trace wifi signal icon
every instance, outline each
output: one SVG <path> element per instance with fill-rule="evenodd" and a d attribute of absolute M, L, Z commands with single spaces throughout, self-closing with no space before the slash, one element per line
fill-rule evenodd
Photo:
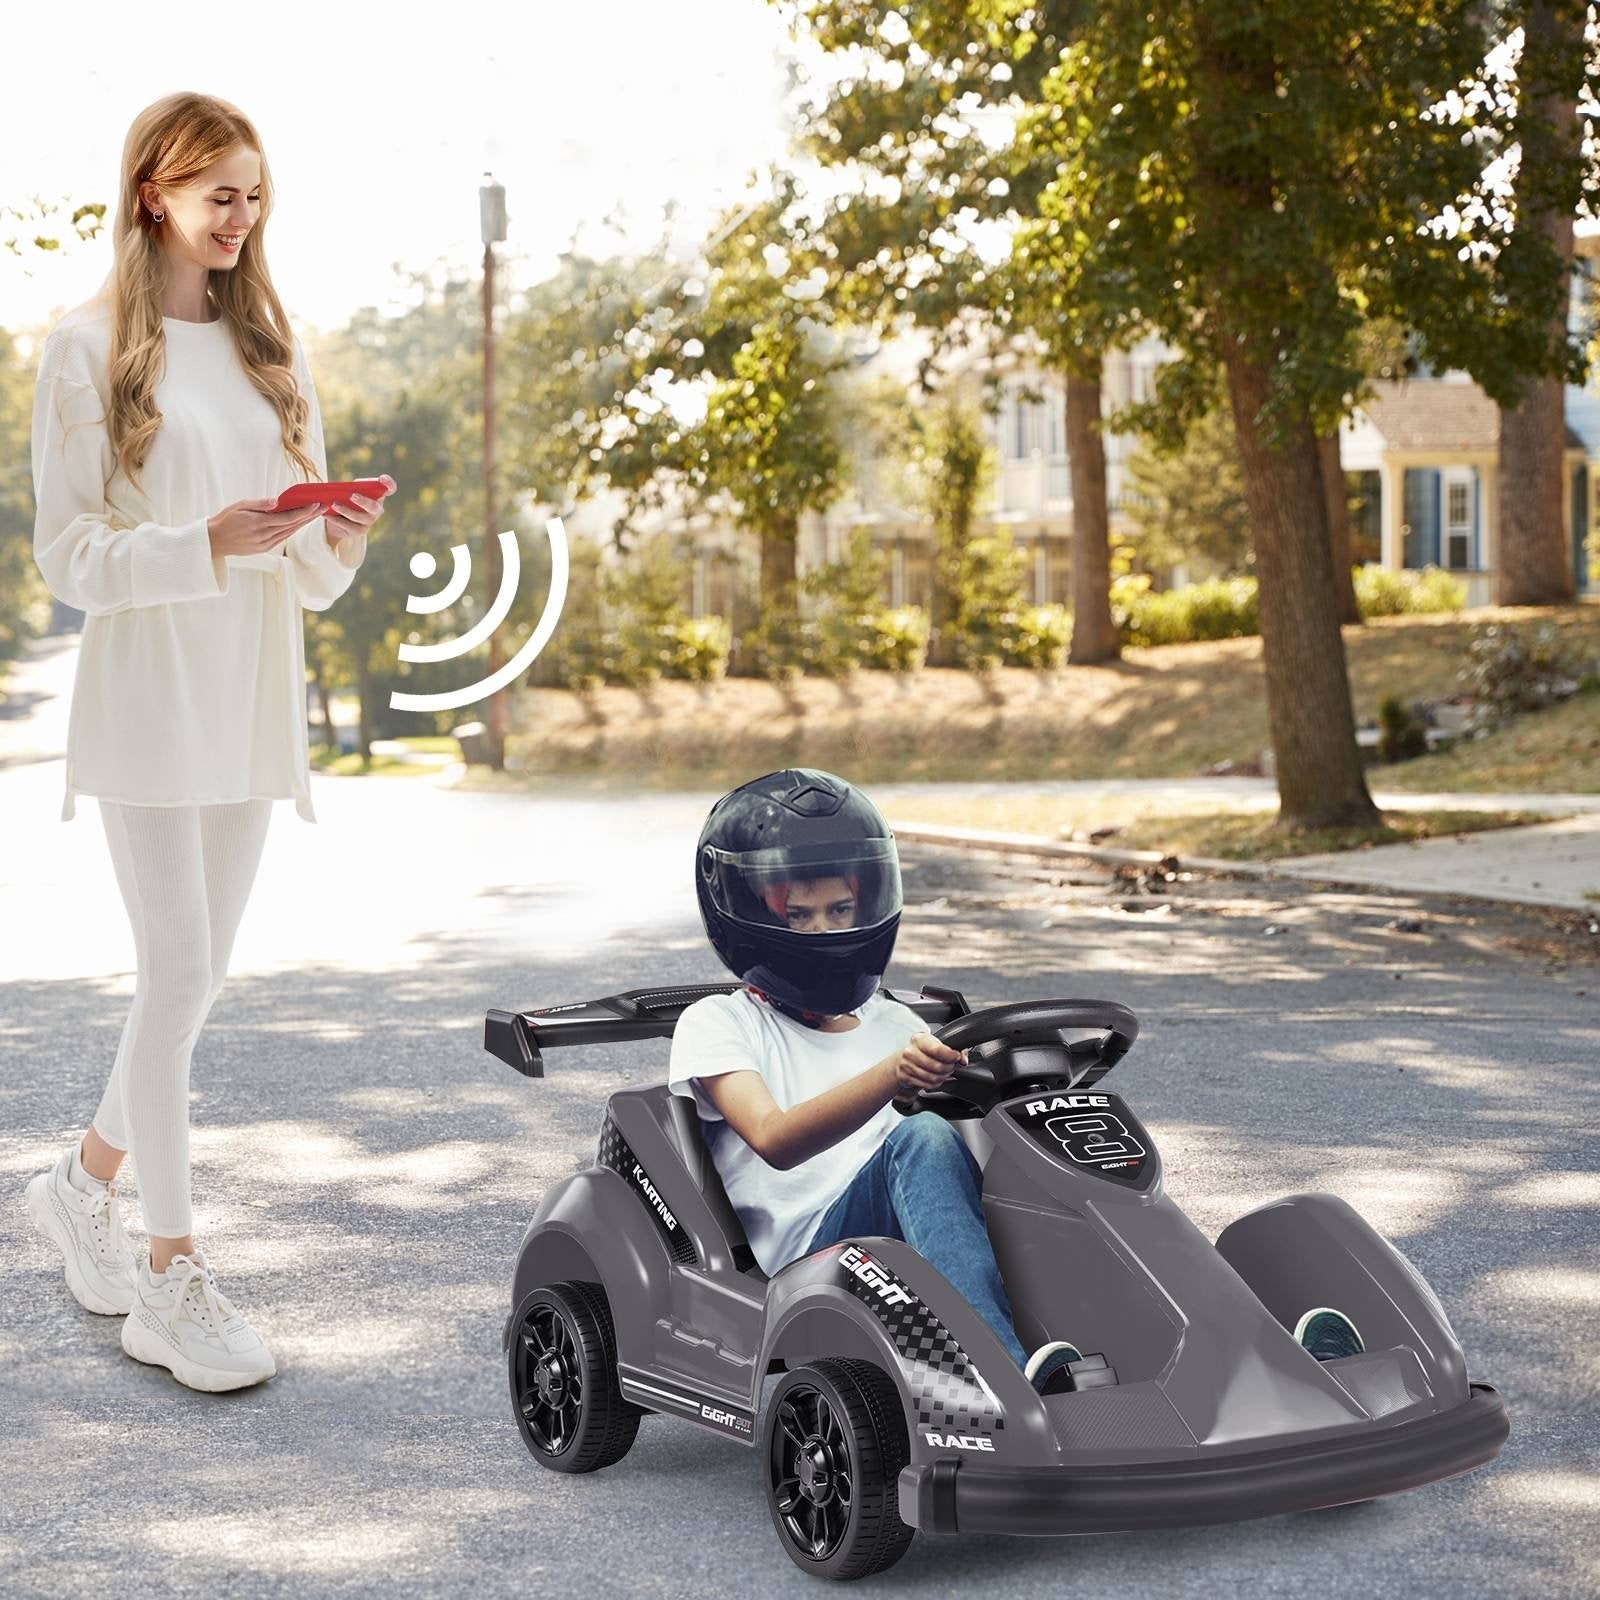
<path fill-rule="evenodd" d="M 551 584 L 539 622 L 516 654 L 489 676 L 463 688 L 427 694 L 392 692 L 389 702 L 391 709 L 422 711 L 452 710 L 477 702 L 514 681 L 528 668 L 548 641 L 559 620 L 567 593 L 569 566 L 568 542 L 562 520 L 550 517 L 544 524 L 551 554 Z M 502 561 L 502 582 L 492 604 L 474 626 L 458 637 L 433 644 L 400 643 L 399 659 L 406 662 L 438 662 L 457 658 L 488 640 L 506 617 L 515 598 L 520 576 L 520 550 L 514 533 L 505 530 L 498 535 Z M 407 611 L 424 614 L 437 613 L 454 604 L 465 593 L 471 574 L 471 556 L 467 545 L 451 546 L 452 572 L 444 587 L 431 595 L 407 597 Z M 409 571 L 420 580 L 430 579 L 436 571 L 435 558 L 425 550 L 412 555 Z"/>

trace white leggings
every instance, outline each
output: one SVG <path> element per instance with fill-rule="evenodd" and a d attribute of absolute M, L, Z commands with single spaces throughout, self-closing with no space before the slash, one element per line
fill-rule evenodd
<path fill-rule="evenodd" d="M 272 803 L 268 798 L 199 806 L 137 805 L 99 798 L 99 806 L 135 943 L 137 966 L 135 992 L 114 1065 L 92 1124 L 108 1145 L 130 1152 L 139 1183 L 146 1231 L 160 1238 L 180 1238 L 192 1233 L 188 1107 L 190 1059 L 197 1036 L 225 980 L 234 938 L 263 849 Z"/>

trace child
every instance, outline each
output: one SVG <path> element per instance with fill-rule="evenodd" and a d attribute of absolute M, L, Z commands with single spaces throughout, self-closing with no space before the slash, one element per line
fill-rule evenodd
<path fill-rule="evenodd" d="M 880 1235 L 906 1240 L 963 1294 L 1042 1393 L 1072 1387 L 1064 1368 L 1080 1351 L 1056 1340 L 1027 1355 L 1018 1339 L 981 1206 L 981 1168 L 952 1124 L 934 1113 L 901 1115 L 890 1102 L 942 1084 L 965 1055 L 938 1042 L 913 1010 L 879 991 L 902 909 L 900 877 L 892 833 L 873 803 L 842 779 L 804 768 L 760 778 L 718 801 L 701 836 L 697 878 L 708 937 L 745 989 L 699 1000 L 684 1010 L 673 1037 L 668 1085 L 696 1102 L 710 1154 L 761 1268 L 769 1273 L 843 1238 Z"/>

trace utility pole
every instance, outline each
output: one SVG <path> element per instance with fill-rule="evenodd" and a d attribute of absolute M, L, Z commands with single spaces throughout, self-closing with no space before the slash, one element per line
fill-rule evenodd
<path fill-rule="evenodd" d="M 493 605 L 502 580 L 495 486 L 494 302 L 494 244 L 506 240 L 505 188 L 487 171 L 480 189 L 480 215 L 483 246 L 483 471 L 484 477 L 485 609 Z M 497 689 L 488 697 L 488 764 L 496 770 L 504 770 L 506 722 L 505 690 Z M 498 628 L 490 634 L 488 672 L 492 678 L 504 661 Z"/>

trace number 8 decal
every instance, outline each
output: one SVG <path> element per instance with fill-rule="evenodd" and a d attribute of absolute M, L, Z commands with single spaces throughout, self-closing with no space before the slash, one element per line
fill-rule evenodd
<path fill-rule="evenodd" d="M 1078 1115 L 1057 1117 L 1046 1122 L 1045 1127 L 1057 1139 L 1074 1161 L 1084 1164 L 1093 1164 L 1116 1159 L 1142 1158 L 1146 1153 L 1139 1141 L 1133 1138 L 1120 1118 L 1108 1112 L 1090 1112 Z"/>

